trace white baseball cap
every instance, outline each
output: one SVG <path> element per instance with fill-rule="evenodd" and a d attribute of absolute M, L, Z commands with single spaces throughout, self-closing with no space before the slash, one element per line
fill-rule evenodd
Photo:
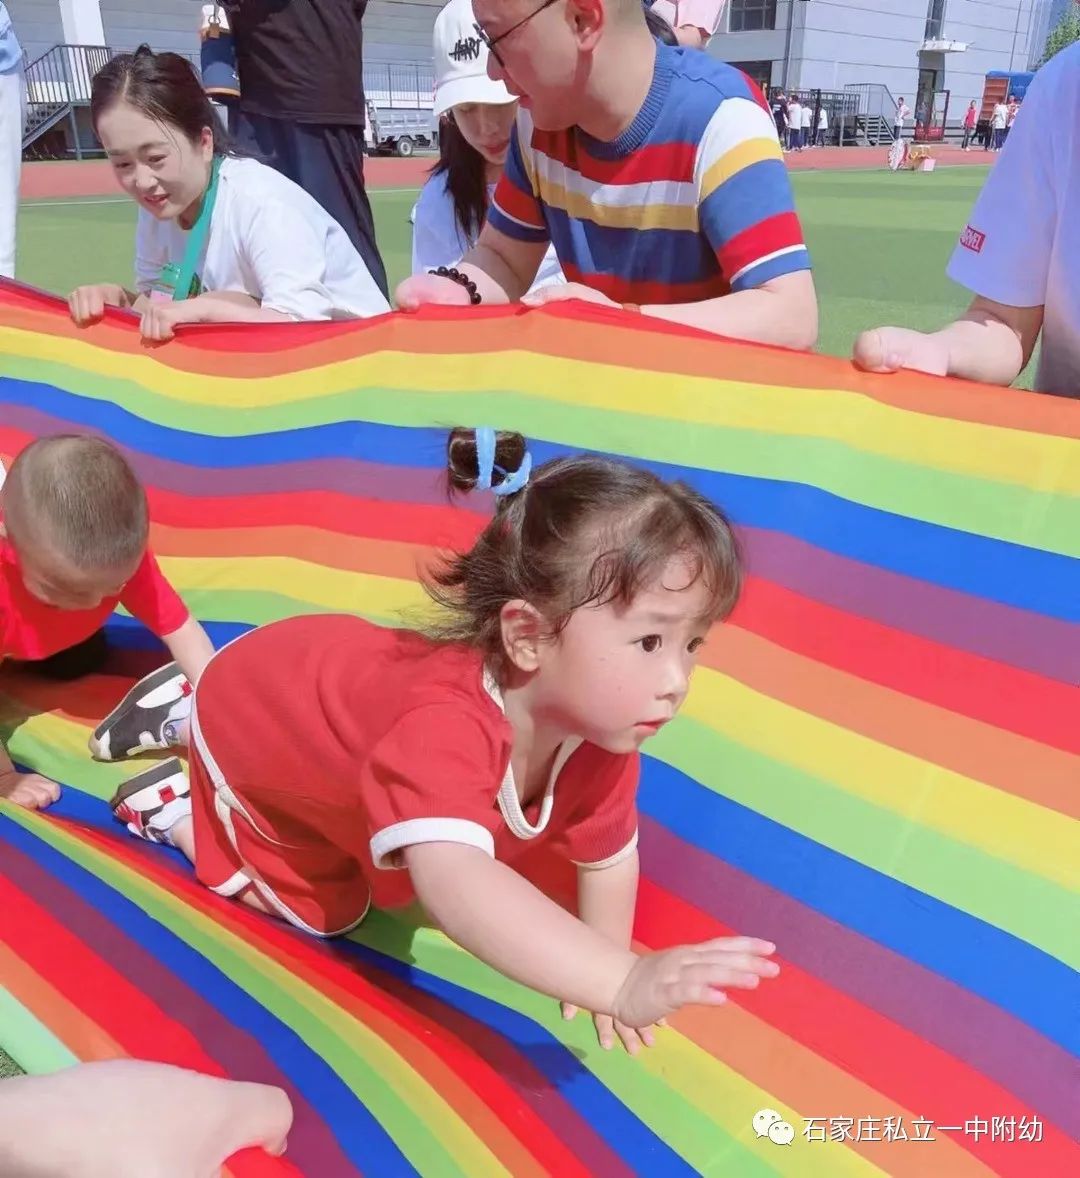
<path fill-rule="evenodd" d="M 503 83 L 491 80 L 487 75 L 488 49 L 476 31 L 472 0 L 450 0 L 436 18 L 433 35 L 435 83 L 433 114 L 437 117 L 459 104 L 471 103 L 501 105 L 515 100 Z"/>

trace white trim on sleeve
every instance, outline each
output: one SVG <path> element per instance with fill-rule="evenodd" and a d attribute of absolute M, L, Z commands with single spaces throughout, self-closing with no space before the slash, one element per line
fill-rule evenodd
<path fill-rule="evenodd" d="M 576 867 L 586 870 L 603 870 L 616 865 L 630 856 L 638 846 L 638 832 L 636 829 L 630 840 L 621 850 L 601 861 L 585 863 L 574 861 Z"/>
<path fill-rule="evenodd" d="M 431 817 L 407 820 L 382 829 L 373 836 L 370 842 L 370 848 L 375 868 L 383 870 L 392 870 L 401 865 L 387 862 L 388 857 L 407 846 L 435 842 L 451 842 L 475 847 L 494 858 L 495 848 L 493 834 L 478 823 L 464 819 L 444 817 Z"/>

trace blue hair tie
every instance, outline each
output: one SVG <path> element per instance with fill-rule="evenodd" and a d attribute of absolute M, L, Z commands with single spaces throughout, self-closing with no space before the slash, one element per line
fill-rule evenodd
<path fill-rule="evenodd" d="M 496 437 L 495 430 L 487 426 L 475 429 L 478 474 L 475 486 L 479 490 L 491 490 L 496 496 L 507 496 L 518 492 L 526 486 L 532 469 L 532 455 L 526 450 L 519 470 L 509 473 L 495 463 Z M 493 472 L 503 475 L 503 480 L 496 486 L 492 486 Z"/>

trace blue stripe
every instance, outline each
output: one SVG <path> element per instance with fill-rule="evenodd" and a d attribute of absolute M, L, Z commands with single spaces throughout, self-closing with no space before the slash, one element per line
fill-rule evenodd
<path fill-rule="evenodd" d="M 1073 1053 L 1080 1054 L 1080 1033 L 1076 1020 L 1077 976 L 1066 964 L 1015 936 L 861 864 L 698 784 L 695 780 L 653 757 L 644 757 L 639 802 L 642 812 L 693 846 L 1001 1007 Z"/>
<path fill-rule="evenodd" d="M 862 505 L 808 485 L 635 459 L 665 479 L 684 479 L 720 505 L 740 524 L 785 533 L 842 556 L 925 581 L 1067 621 L 1080 622 L 1080 560 L 920 521 Z M 1 400 L 28 405 L 72 423 L 98 429 L 129 449 L 208 469 L 240 467 L 335 458 L 427 469 L 442 467 L 446 430 L 350 422 L 224 439 L 155 425 L 109 403 L 74 396 L 51 386 L 0 379 Z M 537 463 L 575 451 L 564 445 L 530 440 L 530 448 Z M 1032 492 L 1033 519 L 1042 519 L 1051 497 Z"/>
<path fill-rule="evenodd" d="M 794 198 L 785 164 L 779 159 L 767 158 L 746 166 L 730 177 L 700 204 L 700 216 L 703 231 L 718 251 L 725 244 L 770 218 L 794 211 Z M 779 244 L 793 244 L 790 239 Z"/>
<path fill-rule="evenodd" d="M 377 1120 L 316 1052 L 290 1027 L 274 1016 L 207 960 L 128 898 L 10 820 L 0 822 L 0 837 L 28 856 L 114 924 L 119 932 L 133 940 L 214 1007 L 234 1025 L 248 1032 L 328 1125 L 340 1147 L 361 1173 L 409 1176 L 416 1172 Z"/>

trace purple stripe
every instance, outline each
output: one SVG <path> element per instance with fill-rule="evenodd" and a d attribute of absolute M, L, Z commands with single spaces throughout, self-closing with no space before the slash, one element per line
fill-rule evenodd
<path fill-rule="evenodd" d="M 742 530 L 750 572 L 822 603 L 894 628 L 1070 684 L 1080 681 L 1080 644 L 1076 640 L 1076 625 L 940 586 L 843 557 L 793 537 L 770 530 L 748 528 Z"/>
<path fill-rule="evenodd" d="M 78 933 L 79 940 L 150 998 L 170 1017 L 183 1026 L 229 1077 L 278 1086 L 287 1092 L 296 1116 L 289 1137 L 288 1159 L 310 1174 L 351 1176 L 360 1174 L 337 1144 L 326 1123 L 252 1035 L 236 1027 L 196 991 L 186 985 L 165 966 L 94 907 L 23 852 L 7 844 L 4 856 L 4 873 L 28 895 Z"/>
<path fill-rule="evenodd" d="M 434 468 L 414 468 L 341 458 L 307 459 L 294 462 L 234 468 L 202 468 L 124 448 L 140 480 L 146 485 L 193 498 L 216 496 L 240 496 L 282 492 L 331 491 L 358 497 L 428 505 L 444 505 L 447 500 L 441 471 Z M 81 425 L 76 427 L 66 420 L 25 406 L 4 405 L 4 425 L 37 436 L 72 431 L 106 437 L 104 431 Z M 483 515 L 486 496 L 476 496 L 473 501 Z"/>
<path fill-rule="evenodd" d="M 1000 1008 L 910 960 L 850 930 L 678 838 L 660 824 L 641 815 L 642 872 L 658 885 L 731 928 L 767 930 L 770 939 L 782 945 L 785 959 L 965 1063 L 1012 1093 L 1075 1137 L 1080 1136 L 1080 1104 L 1076 1100 L 1076 1064 L 1070 1054 Z"/>

